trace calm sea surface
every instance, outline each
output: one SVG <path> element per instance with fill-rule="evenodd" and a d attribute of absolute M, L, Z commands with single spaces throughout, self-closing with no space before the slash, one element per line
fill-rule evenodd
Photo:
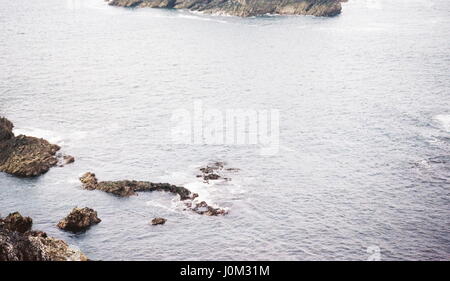
<path fill-rule="evenodd" d="M 62 168 L 55 168 L 37 179 L 20 179 L 0 173 L 0 214 L 17 211 L 34 219 L 34 226 L 79 248 L 92 259 L 175 260 L 273 259 L 278 260 L 365 260 L 379 249 L 382 260 L 450 259 L 450 3 L 446 0 L 351 1 L 343 5 L 343 14 L 334 18 L 294 17 L 241 18 L 204 15 L 182 11 L 147 9 L 132 10 L 107 6 L 103 0 L 64 1 L 60 0 L 2 0 L 0 12 L 0 114 L 15 122 L 15 132 L 45 138 L 62 146 L 63 151 L 76 157 L 76 163 Z M 261 155 L 258 147 L 250 145 L 176 145 L 171 142 L 171 115 L 178 108 L 192 109 L 195 101 L 201 101 L 205 108 L 229 109 L 280 110 L 280 151 L 273 156 Z M 136 179 L 185 185 L 211 204 L 230 209 L 226 217 L 208 217 L 185 211 L 173 195 L 162 193 L 148 193 L 130 198 L 118 198 L 102 192 L 81 190 L 78 176 L 87 171 L 95 172 L 100 180 Z M 75 206 L 97 209 L 102 222 L 85 233 L 76 235 L 60 231 L 55 225 Z M 196 177 L 198 167 L 211 161 L 224 161 L 241 171 L 230 173 L 231 181 L 206 184 Z M 164 226 L 151 227 L 147 223 L 156 215 L 169 219 Z"/>

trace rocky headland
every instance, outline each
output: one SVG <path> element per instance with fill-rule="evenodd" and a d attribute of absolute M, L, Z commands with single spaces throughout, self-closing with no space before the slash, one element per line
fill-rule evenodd
<path fill-rule="evenodd" d="M 110 0 L 106 0 L 111 6 L 132 7 L 170 8 L 173 9 L 184 9 L 212 14 L 225 14 L 243 17 L 258 16 L 269 14 L 290 15 L 302 15 L 325 16 L 329 17 L 337 15 L 341 13 L 341 0 Z"/>
<path fill-rule="evenodd" d="M 0 261 L 87 261 L 88 259 L 84 254 L 77 250 L 70 248 L 68 244 L 61 240 L 50 237 L 44 232 L 31 230 L 32 226 L 32 219 L 28 217 L 24 217 L 18 212 L 9 215 L 5 218 L 0 218 Z"/>
<path fill-rule="evenodd" d="M 60 149 L 59 145 L 52 144 L 43 139 L 23 135 L 15 136 L 12 131 L 14 126 L 8 119 L 0 117 L 0 171 L 20 177 L 34 177 L 45 173 L 52 167 L 58 165 L 62 166 L 74 162 L 74 157 L 57 153 Z"/>

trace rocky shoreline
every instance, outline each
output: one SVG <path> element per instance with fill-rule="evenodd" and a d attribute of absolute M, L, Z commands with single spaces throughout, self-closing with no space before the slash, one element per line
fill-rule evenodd
<path fill-rule="evenodd" d="M 32 231 L 32 219 L 28 217 L 23 217 L 19 212 L 10 214 L 5 218 L 0 218 L 0 261 L 84 261 L 88 258 L 82 253 L 69 247 L 64 241 L 49 237 L 43 231 Z M 59 153 L 60 147 L 43 139 L 23 135 L 15 136 L 13 132 L 13 123 L 6 118 L 0 117 L 0 171 L 19 177 L 34 177 L 45 174 L 51 167 L 74 163 L 75 157 Z M 222 208 L 214 207 L 203 201 L 199 200 L 199 195 L 194 193 L 182 186 L 178 186 L 167 183 L 155 183 L 147 181 L 126 180 L 114 181 L 98 181 L 94 173 L 87 172 L 80 179 L 83 189 L 90 190 L 97 190 L 121 197 L 128 197 L 136 195 L 140 192 L 168 192 L 178 196 L 180 200 L 184 205 L 184 210 L 189 210 L 201 215 L 210 216 L 226 215 L 228 211 Z M 59 229 L 76 233 L 86 231 L 92 226 L 102 222 L 94 209 L 86 208 L 75 208 L 56 225 Z M 224 171 L 234 171 L 239 169 L 225 168 L 223 162 L 214 162 L 198 170 L 203 174 L 196 176 L 201 177 L 205 184 L 218 179 L 232 180 L 224 176 Z M 158 217 L 150 221 L 150 225 L 164 225 L 167 219 Z"/>
<path fill-rule="evenodd" d="M 88 259 L 83 253 L 76 249 L 71 248 L 67 243 L 61 240 L 47 236 L 45 232 L 32 230 L 32 219 L 28 217 L 24 217 L 19 213 L 16 212 L 8 215 L 5 219 L 0 217 L 0 261 L 87 261 Z"/>
<path fill-rule="evenodd" d="M 60 153 L 56 153 L 61 149 L 58 145 L 52 144 L 46 140 L 38 138 L 23 135 L 15 136 L 12 131 L 14 126 L 8 119 L 0 117 L 0 171 L 19 177 L 33 177 L 41 175 L 47 172 L 50 168 L 58 165 L 61 166 L 71 163 L 75 161 L 74 157 Z"/>
<path fill-rule="evenodd" d="M 109 5 L 115 6 L 135 8 L 136 7 L 166 8 L 173 9 L 184 9 L 211 14 L 223 14 L 243 17 L 260 16 L 269 14 L 288 15 L 308 15 L 330 17 L 340 14 L 342 9 L 341 4 L 342 0 L 110 0 L 106 0 Z"/>

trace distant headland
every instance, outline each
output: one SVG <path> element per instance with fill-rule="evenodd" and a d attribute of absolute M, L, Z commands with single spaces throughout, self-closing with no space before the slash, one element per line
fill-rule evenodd
<path fill-rule="evenodd" d="M 166 8 L 175 9 L 184 9 L 212 14 L 223 14 L 244 17 L 259 16 L 268 14 L 291 15 L 302 15 L 325 16 L 329 17 L 339 15 L 342 9 L 341 4 L 342 0 L 106 0 L 108 4 L 113 6 L 128 7 L 132 8 L 137 7 Z"/>

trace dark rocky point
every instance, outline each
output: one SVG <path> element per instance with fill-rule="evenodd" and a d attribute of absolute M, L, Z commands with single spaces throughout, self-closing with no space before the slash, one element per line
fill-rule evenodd
<path fill-rule="evenodd" d="M 0 118 L 0 171 L 21 177 L 31 177 L 38 176 L 47 172 L 52 167 L 58 164 L 58 158 L 55 153 L 61 148 L 57 145 L 54 145 L 43 139 L 21 135 L 15 136 L 12 131 L 13 125 L 10 121 L 5 118 Z"/>
<path fill-rule="evenodd" d="M 122 197 L 126 197 L 137 194 L 135 192 L 156 191 L 164 191 L 172 193 L 179 195 L 181 200 L 192 199 L 192 195 L 190 191 L 183 187 L 173 185 L 166 183 L 155 183 L 144 181 L 127 180 L 115 181 L 105 181 L 99 182 L 93 173 L 88 172 L 81 177 L 80 180 L 83 184 L 83 188 L 90 190 L 99 190 L 116 195 Z"/>
<path fill-rule="evenodd" d="M 14 213 L 3 219 L 0 217 L 0 261 L 88 261 L 87 257 L 79 251 L 71 248 L 64 241 L 47 236 L 44 231 L 31 231 L 32 219 L 28 217 L 23 217 L 18 213 Z"/>
<path fill-rule="evenodd" d="M 10 121 L 5 118 L 0 118 L 0 141 L 5 141 L 14 138 L 14 135 L 12 131 L 13 129 L 13 125 Z"/>
<path fill-rule="evenodd" d="M 87 230 L 91 225 L 97 224 L 101 222 L 97 215 L 97 212 L 92 209 L 85 207 L 87 208 L 74 208 L 69 215 L 58 223 L 57 226 L 61 229 L 68 231 L 75 232 L 79 232 Z"/>
<path fill-rule="evenodd" d="M 336 16 L 341 13 L 341 0 L 172 0 L 109 0 L 109 5 L 125 7 L 140 7 L 186 9 L 193 11 L 197 11 L 212 14 L 224 14 L 245 17 L 266 15 L 267 14 L 292 15 Z"/>
<path fill-rule="evenodd" d="M 8 215 L 6 218 L 2 219 L 3 227 L 12 231 L 16 231 L 22 233 L 24 233 L 32 229 L 32 219 L 29 217 L 23 217 L 20 213 L 16 212 Z"/>
<path fill-rule="evenodd" d="M 98 190 L 116 195 L 120 197 L 127 197 L 138 194 L 136 192 L 144 192 L 161 191 L 168 192 L 179 195 L 181 201 L 186 201 L 185 204 L 189 209 L 199 214 L 210 215 L 223 215 L 227 213 L 225 210 L 217 208 L 210 207 L 203 201 L 200 206 L 193 201 L 198 197 L 198 193 L 193 193 L 184 187 L 172 185 L 167 183 L 155 183 L 144 181 L 127 180 L 115 181 L 98 181 L 94 173 L 86 172 L 80 179 L 83 188 L 89 190 Z M 206 206 L 206 210 L 202 209 Z"/>

